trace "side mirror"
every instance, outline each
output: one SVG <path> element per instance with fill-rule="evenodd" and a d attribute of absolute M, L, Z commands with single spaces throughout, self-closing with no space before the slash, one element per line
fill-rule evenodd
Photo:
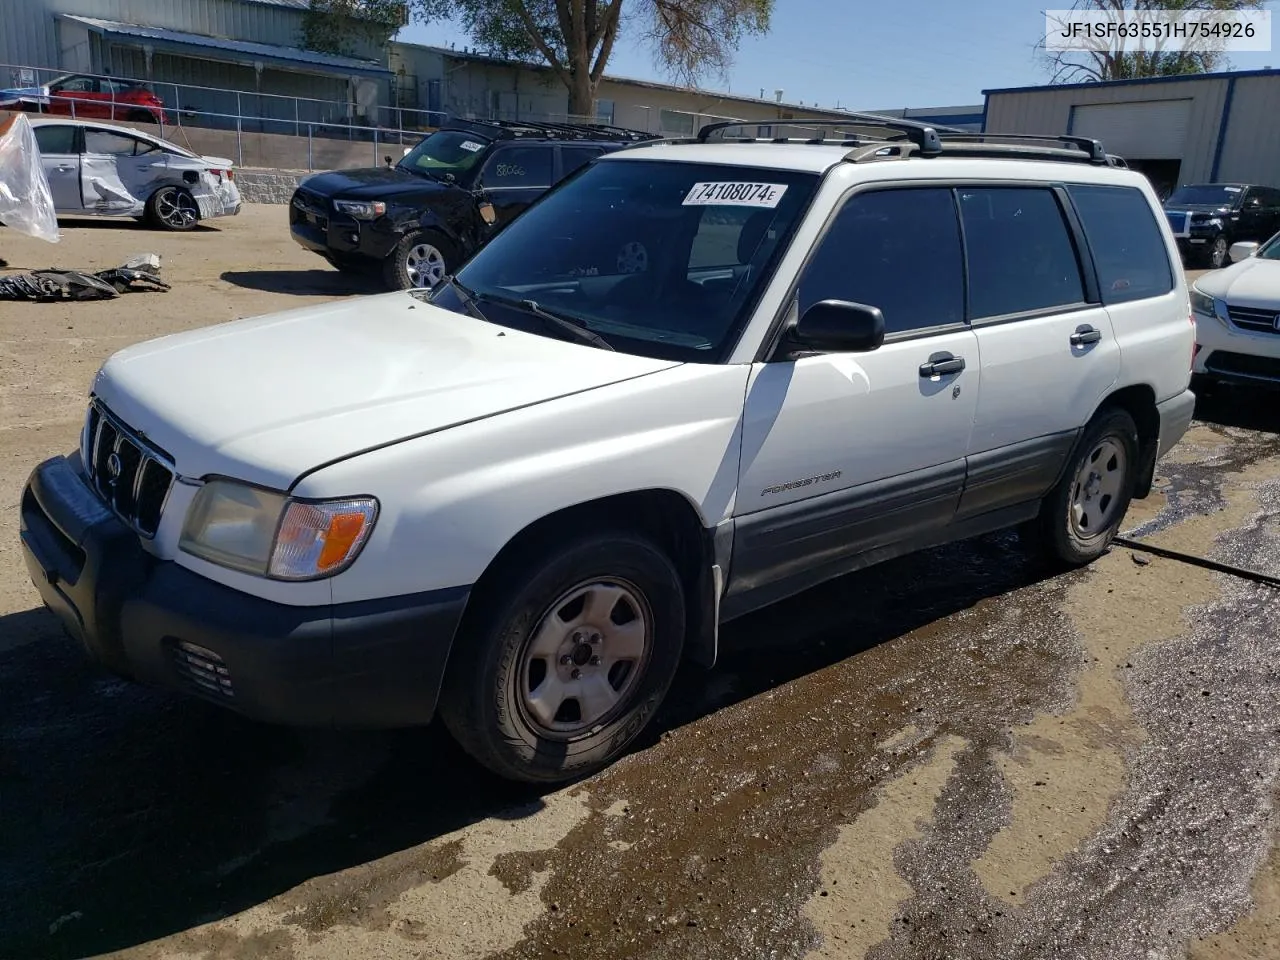
<path fill-rule="evenodd" d="M 1229 258 L 1233 263 L 1242 261 L 1254 256 L 1259 248 L 1258 242 L 1245 242 L 1235 242 L 1229 249 Z"/>
<path fill-rule="evenodd" d="M 387 167 L 391 167 L 393 164 L 393 159 L 391 155 L 384 155 L 384 161 Z"/>
<path fill-rule="evenodd" d="M 787 335 L 787 344 L 791 351 L 844 352 L 868 352 L 876 350 L 882 345 L 885 334 L 885 325 L 882 313 L 878 308 L 863 304 L 837 300 L 824 300 L 810 306 Z"/>

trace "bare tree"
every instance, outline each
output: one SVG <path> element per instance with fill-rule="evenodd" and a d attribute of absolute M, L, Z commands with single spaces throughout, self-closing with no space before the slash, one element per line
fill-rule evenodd
<path fill-rule="evenodd" d="M 1229 68 L 1230 62 L 1224 53 L 1222 41 L 1206 39 L 1173 50 L 1168 43 L 1148 43 L 1140 51 L 1134 42 L 1117 38 L 1111 41 L 1106 49 L 1064 52 L 1047 50 L 1048 37 L 1042 37 L 1036 48 L 1044 60 L 1053 84 L 1092 82 L 1204 73 Z M 1117 22 L 1129 11 L 1152 11 L 1161 10 L 1230 12 L 1262 9 L 1266 0 L 1076 0 L 1069 10 L 1101 13 Z"/>
<path fill-rule="evenodd" d="M 483 50 L 499 56 L 546 62 L 569 91 L 569 113 L 590 116 L 597 90 L 617 40 L 624 35 L 650 47 L 659 65 L 680 82 L 689 83 L 708 74 L 724 75 L 743 36 L 767 33 L 774 0 L 412 0 L 412 8 L 417 17 L 427 22 L 447 20 L 458 23 Z"/>

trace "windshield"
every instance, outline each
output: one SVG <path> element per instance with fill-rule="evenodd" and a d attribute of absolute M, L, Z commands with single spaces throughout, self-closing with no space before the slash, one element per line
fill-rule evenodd
<path fill-rule="evenodd" d="M 1256 254 L 1257 258 L 1262 259 L 1280 261 L 1280 232 L 1274 236 L 1261 247 Z"/>
<path fill-rule="evenodd" d="M 399 166 L 412 171 L 431 174 L 448 175 L 458 178 L 475 167 L 489 141 L 482 137 L 467 132 L 446 130 L 434 133 L 425 138 L 400 161 Z"/>
<path fill-rule="evenodd" d="M 1218 185 L 1184 185 L 1176 189 L 1166 202 L 1170 204 L 1225 206 L 1233 206 L 1243 191 L 1243 187 Z"/>
<path fill-rule="evenodd" d="M 545 324 L 511 305 L 527 299 L 602 336 L 617 350 L 658 358 L 715 363 L 730 347 L 818 182 L 816 174 L 731 166 L 621 159 L 596 163 L 547 194 L 490 241 L 458 274 L 459 281 L 481 298 L 488 319 L 553 336 Z M 461 297 L 446 283 L 431 297 L 435 304 L 461 312 Z"/>

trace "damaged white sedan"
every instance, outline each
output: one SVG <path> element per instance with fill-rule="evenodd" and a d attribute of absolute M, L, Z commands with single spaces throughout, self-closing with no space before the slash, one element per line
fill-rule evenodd
<path fill-rule="evenodd" d="M 58 215 L 125 216 L 141 219 L 160 229 L 190 230 L 203 220 L 240 213 L 241 197 L 234 179 L 233 162 L 224 158 L 204 157 L 164 140 L 130 128 L 103 123 L 33 118 L 32 124 Z"/>

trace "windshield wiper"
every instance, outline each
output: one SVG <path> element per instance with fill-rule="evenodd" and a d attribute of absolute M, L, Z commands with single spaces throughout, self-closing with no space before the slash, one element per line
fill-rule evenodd
<path fill-rule="evenodd" d="M 580 341 L 602 349 L 616 352 L 614 347 L 602 337 L 581 323 L 548 311 L 531 299 L 521 299 L 497 297 L 489 294 L 477 294 L 477 300 L 486 300 L 521 309 L 543 320 L 546 324 L 566 333 Z"/>
<path fill-rule="evenodd" d="M 453 286 L 459 294 L 462 305 L 472 316 L 485 322 L 492 322 L 480 309 L 477 303 L 477 294 L 450 274 L 443 278 L 443 283 Z"/>

